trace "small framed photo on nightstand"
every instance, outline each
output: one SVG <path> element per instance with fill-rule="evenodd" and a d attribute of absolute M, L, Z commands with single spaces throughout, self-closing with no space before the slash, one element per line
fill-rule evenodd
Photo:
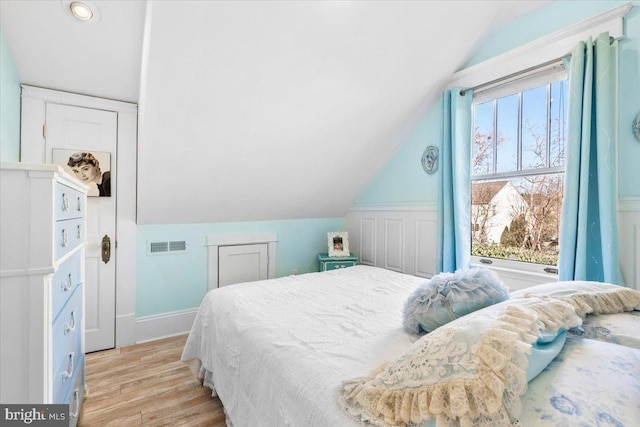
<path fill-rule="evenodd" d="M 348 236 L 348 232 L 330 232 L 327 234 L 328 238 L 328 255 L 331 257 L 337 257 L 348 256 L 350 255 L 349 248 Z"/>

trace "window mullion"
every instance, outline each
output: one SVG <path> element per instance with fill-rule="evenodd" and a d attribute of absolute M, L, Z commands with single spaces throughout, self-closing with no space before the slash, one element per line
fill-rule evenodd
<path fill-rule="evenodd" d="M 492 171 L 494 174 L 497 173 L 497 156 L 498 140 L 497 129 L 498 125 L 497 121 L 498 113 L 498 103 L 496 98 L 493 102 L 493 160 L 493 166 Z"/>
<path fill-rule="evenodd" d="M 546 88 L 547 89 L 546 118 L 546 162 L 545 166 L 550 168 L 551 164 L 551 84 L 548 84 Z"/>
<path fill-rule="evenodd" d="M 522 103 L 523 97 L 522 92 L 518 92 L 518 120 L 517 143 L 517 163 L 516 167 L 518 171 L 522 170 Z"/>

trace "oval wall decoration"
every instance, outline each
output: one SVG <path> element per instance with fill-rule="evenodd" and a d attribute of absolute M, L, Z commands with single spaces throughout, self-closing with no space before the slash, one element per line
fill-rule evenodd
<path fill-rule="evenodd" d="M 424 170 L 427 174 L 434 174 L 438 170 L 439 156 L 439 149 L 435 146 L 428 146 L 425 150 L 422 156 L 421 163 L 422 161 L 422 166 Z"/>

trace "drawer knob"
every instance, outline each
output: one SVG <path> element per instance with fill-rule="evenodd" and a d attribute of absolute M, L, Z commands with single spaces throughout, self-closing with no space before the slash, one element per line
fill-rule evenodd
<path fill-rule="evenodd" d="M 80 212 L 81 212 L 81 199 L 79 196 L 77 199 L 77 211 Z"/>
<path fill-rule="evenodd" d="M 69 273 L 68 276 L 68 281 L 63 281 L 61 282 L 62 292 L 69 292 L 72 288 L 73 287 L 71 273 Z"/>
<path fill-rule="evenodd" d="M 62 193 L 62 211 L 66 212 L 67 211 L 69 210 L 69 198 L 67 194 L 66 193 Z"/>
<path fill-rule="evenodd" d="M 69 353 L 69 361 L 67 371 L 63 372 L 62 375 L 62 381 L 63 383 L 72 376 L 73 372 L 74 364 L 74 358 L 75 354 L 76 353 L 73 352 Z"/>
<path fill-rule="evenodd" d="M 81 239 L 81 225 L 77 225 L 77 238 L 78 240 Z"/>
<path fill-rule="evenodd" d="M 76 320 L 75 311 L 72 311 L 70 314 L 71 319 L 69 323 L 65 323 L 64 328 L 64 334 L 66 335 L 75 330 L 76 326 Z"/>
<path fill-rule="evenodd" d="M 66 230 L 67 229 L 62 229 L 62 239 L 61 246 L 63 247 L 67 247 L 68 245 L 68 234 Z"/>

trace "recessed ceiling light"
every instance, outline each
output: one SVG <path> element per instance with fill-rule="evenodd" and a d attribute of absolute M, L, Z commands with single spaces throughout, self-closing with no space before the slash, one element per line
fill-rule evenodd
<path fill-rule="evenodd" d="M 93 17 L 93 12 L 90 7 L 86 4 L 82 2 L 78 1 L 72 1 L 69 6 L 72 14 L 77 18 L 83 21 L 90 21 Z"/>

